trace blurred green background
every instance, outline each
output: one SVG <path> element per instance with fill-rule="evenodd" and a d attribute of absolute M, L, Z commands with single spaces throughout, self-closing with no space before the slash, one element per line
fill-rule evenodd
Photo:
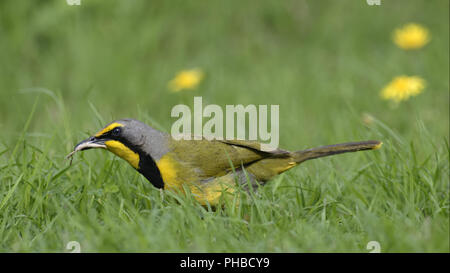
<path fill-rule="evenodd" d="M 169 118 L 172 106 L 179 103 L 193 103 L 193 95 L 202 95 L 205 103 L 226 104 L 280 104 L 281 143 L 289 148 L 345 140 L 350 127 L 358 130 L 351 114 L 370 113 L 408 137 L 414 136 L 414 121 L 419 116 L 436 137 L 448 135 L 448 48 L 448 1 L 435 1 L 426 5 L 426 1 L 383 1 L 381 6 L 370 6 L 363 1 L 258 1 L 131 1 L 82 1 L 81 6 L 68 6 L 65 1 L 2 1 L 0 12 L 2 42 L 0 46 L 1 65 L 0 100 L 2 135 L 10 140 L 21 129 L 36 96 L 19 92 L 24 89 L 43 87 L 63 98 L 64 112 L 51 99 L 43 97 L 31 127 L 32 131 L 44 133 L 54 126 L 60 126 L 62 117 L 67 117 L 72 135 L 79 130 L 97 130 L 98 125 L 89 105 L 90 101 L 108 122 L 114 118 L 150 116 L 169 130 L 173 119 Z M 379 98 L 379 91 L 394 77 L 402 74 L 422 76 L 428 83 L 425 93 L 395 110 Z M 433 40 L 424 48 L 414 52 L 404 52 L 391 42 L 392 30 L 409 22 L 418 22 L 429 28 Z M 179 70 L 200 67 L 207 75 L 199 90 L 185 94 L 170 94 L 167 89 L 167 83 Z M 72 145 L 75 140 L 71 137 L 63 142 Z"/>
<path fill-rule="evenodd" d="M 122 161 L 113 161 L 112 155 L 100 152 L 83 155 L 83 163 L 61 173 L 68 163 L 62 160 L 76 143 L 114 119 L 128 117 L 140 119 L 157 128 L 169 131 L 173 120 L 170 116 L 171 107 L 180 103 L 192 105 L 194 96 L 202 96 L 204 104 L 280 105 L 280 146 L 289 150 L 363 139 L 379 139 L 386 143 L 383 155 L 377 158 L 378 170 L 396 166 L 395 154 L 403 154 L 405 174 L 421 168 L 434 172 L 436 200 L 429 201 L 426 187 L 421 193 L 422 202 L 435 202 L 439 208 L 431 209 L 431 226 L 441 230 L 432 238 L 406 234 L 419 243 L 398 243 L 398 231 L 378 230 L 380 237 L 391 238 L 388 251 L 448 251 L 448 218 L 449 67 L 449 1 L 381 1 L 381 6 L 370 6 L 364 1 L 151 1 L 137 0 L 117 1 L 81 0 L 81 6 L 70 6 L 64 1 L 0 1 L 0 196 L 2 251 L 63 251 L 63 238 L 70 239 L 59 213 L 44 196 L 48 192 L 77 204 L 72 198 L 81 192 L 90 198 L 81 188 L 102 189 L 103 183 L 84 185 L 84 173 L 120 187 L 116 197 L 107 196 L 113 207 L 136 197 L 120 185 L 137 185 L 154 197 L 159 195 Z M 234 247 L 209 243 L 210 238 L 193 245 L 194 239 L 165 234 L 167 244 L 124 243 L 113 238 L 114 229 L 102 235 L 80 219 L 93 212 L 84 207 L 63 219 L 76 223 L 79 241 L 89 235 L 87 251 L 365 251 L 365 242 L 355 243 L 349 236 L 362 230 L 357 228 L 340 233 L 338 223 L 332 241 L 322 241 L 320 233 L 296 244 L 261 243 L 257 238 L 240 240 L 233 229 L 222 229 L 223 243 L 231 237 L 243 243 Z M 289 176 L 292 186 L 308 177 L 326 191 L 327 183 L 336 184 L 340 175 L 353 178 L 360 168 L 374 159 L 367 155 L 356 157 L 349 156 L 298 167 Z M 380 98 L 380 90 L 395 77 L 403 74 L 421 76 L 428 83 L 423 93 L 396 106 Z M 429 29 L 432 41 L 421 49 L 412 51 L 401 50 L 391 41 L 394 29 L 410 22 L 418 23 Z M 376 218 L 358 218 L 362 226 L 372 226 L 385 216 L 390 221 L 385 228 L 408 222 L 408 231 L 421 233 L 424 218 L 403 214 L 397 220 L 388 209 L 373 210 L 373 203 L 365 209 Z M 169 92 L 167 84 L 180 70 L 200 67 L 206 76 L 197 89 L 175 93 Z M 409 203 L 420 216 L 423 208 L 407 198 L 391 198 L 387 195 L 380 202 L 394 209 Z M 373 186 L 373 179 L 368 179 L 360 185 L 372 184 L 364 194 L 371 199 L 388 188 Z M 125 175 L 99 175 L 109 165 L 118 167 Z M 362 190 L 357 187 L 349 194 L 331 191 L 351 200 Z M 116 218 L 112 209 L 110 214 L 96 216 L 99 224 L 108 226 L 104 217 Z M 28 180 L 12 192 L 13 184 L 21 174 Z M 303 223 L 306 234 L 315 232 L 315 219 L 310 225 Z M 421 187 L 424 182 L 415 173 L 411 177 Z M 20 222 L 17 215 L 26 215 L 32 222 Z M 374 123 L 363 122 L 367 113 L 375 119 Z M 139 205 L 130 202 L 130 210 L 140 211 Z M 42 184 L 46 177 L 56 175 L 57 179 Z M 38 235 L 44 230 L 53 230 L 52 235 Z M 122 179 L 128 175 L 134 179 L 125 183 Z M 279 230 L 296 229 L 288 224 Z M 390 170 L 393 176 L 400 175 L 395 168 Z M 27 125 L 34 103 L 36 108 Z M 102 211 L 94 205 L 91 210 Z M 51 163 L 42 163 L 41 157 Z M 178 243 L 168 240 L 172 236 Z"/>

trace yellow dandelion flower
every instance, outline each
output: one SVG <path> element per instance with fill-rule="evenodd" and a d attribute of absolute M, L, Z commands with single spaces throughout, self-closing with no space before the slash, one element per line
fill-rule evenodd
<path fill-rule="evenodd" d="M 397 103 L 403 100 L 407 100 L 410 96 L 415 96 L 421 93 L 425 87 L 425 80 L 417 76 L 399 76 L 390 82 L 381 92 L 382 98 L 388 100 L 392 100 Z"/>
<path fill-rule="evenodd" d="M 393 39 L 396 45 L 401 48 L 407 50 L 414 49 L 418 49 L 422 47 L 428 43 L 430 39 L 428 30 L 424 27 L 418 24 L 410 23 L 401 28 L 395 30 Z"/>
<path fill-rule="evenodd" d="M 203 72 L 199 69 L 192 69 L 190 70 L 184 70 L 180 72 L 169 82 L 168 87 L 174 92 L 178 92 L 184 89 L 195 89 L 199 84 L 203 78 Z"/>

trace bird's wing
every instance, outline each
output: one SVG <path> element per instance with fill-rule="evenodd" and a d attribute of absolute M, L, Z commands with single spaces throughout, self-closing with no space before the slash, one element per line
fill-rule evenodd
<path fill-rule="evenodd" d="M 268 151 L 262 150 L 261 143 L 257 141 L 239 140 L 219 140 L 219 141 L 227 144 L 241 147 L 264 153 L 269 157 L 284 157 L 289 155 L 289 152 L 285 150 L 279 149 L 275 149 L 271 151 Z"/>
<path fill-rule="evenodd" d="M 177 165 L 178 171 L 190 179 L 196 178 L 202 180 L 223 175 L 228 172 L 233 168 L 238 168 L 260 160 L 265 158 L 274 157 L 286 156 L 289 152 L 281 150 L 277 150 L 270 152 L 262 151 L 259 143 L 255 141 L 229 140 L 210 140 L 203 139 L 201 140 L 171 140 L 169 143 L 169 153 L 166 155 L 171 158 Z"/>

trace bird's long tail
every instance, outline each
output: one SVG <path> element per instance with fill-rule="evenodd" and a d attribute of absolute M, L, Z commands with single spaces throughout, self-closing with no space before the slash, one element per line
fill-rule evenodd
<path fill-rule="evenodd" d="M 315 148 L 304 150 L 294 152 L 294 159 L 296 163 L 300 163 L 307 160 L 322 157 L 343 153 L 360 151 L 367 150 L 374 150 L 380 148 L 383 142 L 372 140 L 368 141 L 356 142 L 345 143 L 333 145 L 323 146 Z"/>

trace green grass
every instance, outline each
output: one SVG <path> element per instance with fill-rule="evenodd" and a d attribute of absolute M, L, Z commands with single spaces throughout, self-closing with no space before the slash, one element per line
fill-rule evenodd
<path fill-rule="evenodd" d="M 68 241 L 79 241 L 82 252 L 204 252 L 367 252 L 368 241 L 379 241 L 382 252 L 449 252 L 449 1 L 383 1 L 381 6 L 369 6 L 363 1 L 99 1 L 82 0 L 81 7 L 69 6 L 63 1 L 0 1 L 0 8 L 0 145 L 0 252 L 64 252 Z M 377 139 L 384 142 L 382 149 L 309 161 L 279 176 L 253 194 L 243 196 L 239 208 L 229 204 L 217 211 L 202 208 L 189 197 L 160 192 L 123 161 L 104 151 L 90 151 L 77 154 L 71 167 L 64 157 L 76 143 L 114 119 L 132 117 L 169 132 L 171 125 L 170 110 L 176 103 L 193 104 L 193 96 L 202 96 L 205 104 L 280 104 L 280 147 L 293 150 L 354 140 Z M 403 74 L 421 76 L 428 82 L 424 93 L 395 107 L 380 99 L 379 92 L 393 77 Z M 421 50 L 404 52 L 391 42 L 391 32 L 407 22 L 418 22 L 429 29 L 433 40 Z M 200 67 L 207 75 L 198 89 L 175 94 L 167 91 L 167 82 L 181 69 Z M 369 125 L 362 121 L 366 112 L 375 118 Z"/>

